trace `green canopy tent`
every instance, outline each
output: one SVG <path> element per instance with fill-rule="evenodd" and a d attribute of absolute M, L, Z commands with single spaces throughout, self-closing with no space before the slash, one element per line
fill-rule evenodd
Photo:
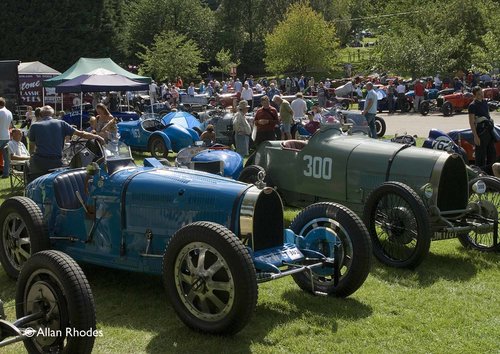
<path fill-rule="evenodd" d="M 101 68 L 126 77 L 132 80 L 147 83 L 151 83 L 151 78 L 134 74 L 123 69 L 110 58 L 81 58 L 67 70 L 60 75 L 43 81 L 43 87 L 54 87 L 61 83 L 75 78 L 79 76 L 87 74 L 92 71 Z"/>
<path fill-rule="evenodd" d="M 88 74 L 93 71 L 99 69 L 104 69 L 113 73 L 118 74 L 135 81 L 143 82 L 148 84 L 152 82 L 150 77 L 142 76 L 129 72 L 122 68 L 110 58 L 80 58 L 79 60 L 63 73 L 54 77 L 43 81 L 42 83 L 43 87 L 55 87 L 60 84 L 69 80 L 71 80 L 82 75 Z M 43 104 L 45 104 L 45 97 L 43 97 Z"/>

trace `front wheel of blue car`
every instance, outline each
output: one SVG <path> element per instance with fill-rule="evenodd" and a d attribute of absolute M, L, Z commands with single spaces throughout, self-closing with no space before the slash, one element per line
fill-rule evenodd
<path fill-rule="evenodd" d="M 236 236 L 228 229 L 218 224 L 209 222 L 195 222 L 182 228 L 174 234 L 167 246 L 163 261 L 163 277 L 166 291 L 174 309 L 181 320 L 190 328 L 204 332 L 215 334 L 234 334 L 241 330 L 248 322 L 255 308 L 257 300 L 257 285 L 255 268 L 248 250 Z"/>
<path fill-rule="evenodd" d="M 21 268 L 31 255 L 39 251 L 45 250 L 50 248 L 50 243 L 46 226 L 40 209 L 31 199 L 24 197 L 13 197 L 6 200 L 0 207 L 0 262 L 8 276 L 14 279 L 18 278 Z"/>
<path fill-rule="evenodd" d="M 337 258 L 334 263 L 338 264 L 338 272 L 331 266 L 313 269 L 311 274 L 307 272 L 298 273 L 293 275 L 294 280 L 301 289 L 314 293 L 324 293 L 340 297 L 346 297 L 353 293 L 363 284 L 369 273 L 371 264 L 371 244 L 368 232 L 361 219 L 348 208 L 334 203 L 317 203 L 309 206 L 297 215 L 290 226 L 294 233 L 300 237 L 299 247 L 318 252 L 329 258 Z"/>
<path fill-rule="evenodd" d="M 374 256 L 381 262 L 392 267 L 405 268 L 414 268 L 420 264 L 429 252 L 431 236 L 430 223 L 426 209 L 420 197 L 407 185 L 397 182 L 386 182 L 374 190 L 369 196 L 365 204 L 364 213 L 364 220 L 372 239 Z"/>

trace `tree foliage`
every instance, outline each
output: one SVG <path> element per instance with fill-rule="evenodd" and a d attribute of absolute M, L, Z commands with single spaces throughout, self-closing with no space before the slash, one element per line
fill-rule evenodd
<path fill-rule="evenodd" d="M 166 31 L 174 31 L 195 42 L 205 61 L 199 68 L 202 72 L 220 66 L 216 55 L 225 49 L 230 52 L 232 61 L 240 61 L 239 73 L 263 73 L 266 67 L 275 72 L 329 69 L 334 64 L 339 42 L 342 47 L 350 43 L 361 30 L 368 29 L 377 35 L 376 55 L 370 59 L 366 68 L 406 75 L 430 75 L 438 71 L 444 74 L 471 68 L 489 70 L 500 67 L 500 0 L 449 0 L 445 1 L 423 0 L 416 2 L 405 0 L 309 0 L 131 0 L 63 0 L 55 1 L 30 0 L 28 7 L 26 1 L 4 0 L 2 4 L 2 40 L 0 44 L 0 59 L 39 60 L 61 71 L 65 70 L 80 57 L 110 57 L 120 64 L 140 64 L 140 57 L 136 54 L 154 46 L 155 37 Z M 291 10 L 302 6 L 307 8 L 304 13 L 294 17 L 296 24 L 287 28 L 283 23 L 292 21 L 288 17 Z"/>
<path fill-rule="evenodd" d="M 215 59 L 218 64 L 217 66 L 210 67 L 210 71 L 215 72 L 220 72 L 222 75 L 222 79 L 224 76 L 224 74 L 228 75 L 230 70 L 232 66 L 236 66 L 239 65 L 239 61 L 233 61 L 232 58 L 230 51 L 223 48 L 216 54 Z"/>
<path fill-rule="evenodd" d="M 283 73 L 289 71 L 300 72 L 321 71 L 329 71 L 336 62 L 336 51 L 338 48 L 338 41 L 336 37 L 334 26 L 326 22 L 323 17 L 304 2 L 300 2 L 289 7 L 284 20 L 277 25 L 274 30 L 265 37 L 265 61 L 267 70 L 274 73 Z"/>
<path fill-rule="evenodd" d="M 154 37 L 151 47 L 142 46 L 145 51 L 137 54 L 138 58 L 142 59 L 142 64 L 139 70 L 140 74 L 151 76 L 161 81 L 170 80 L 174 80 L 177 76 L 186 77 L 195 77 L 198 71 L 198 67 L 203 61 L 202 53 L 195 41 L 186 36 L 173 31 L 164 31 Z"/>
<path fill-rule="evenodd" d="M 126 27 L 125 32 L 127 45 L 126 46 L 126 52 L 129 59 L 134 61 L 135 55 L 144 46 L 151 46 L 156 35 L 164 31 L 173 31 L 182 34 L 195 41 L 205 55 L 213 54 L 217 51 L 212 51 L 212 36 L 214 28 L 214 14 L 206 4 L 197 0 L 137 0 L 130 3 L 126 13 Z"/>

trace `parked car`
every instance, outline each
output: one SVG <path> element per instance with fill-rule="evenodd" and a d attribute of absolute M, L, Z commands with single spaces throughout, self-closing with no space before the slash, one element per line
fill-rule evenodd
<path fill-rule="evenodd" d="M 128 146 L 121 143 L 102 146 L 95 142 L 84 144 L 77 154 L 94 155 L 94 162 L 83 168 L 58 170 L 38 178 L 26 187 L 26 197 L 8 198 L 0 208 L 0 252 L 5 273 L 15 278 L 32 253 L 48 247 L 64 251 L 77 261 L 113 268 L 161 275 L 171 304 L 181 320 L 189 327 L 209 333 L 236 333 L 246 325 L 257 304 L 257 284 L 292 275 L 299 287 L 310 293 L 345 297 L 356 291 L 363 283 L 369 273 L 371 245 L 367 231 L 360 219 L 345 207 L 332 203 L 314 204 L 300 212 L 287 230 L 283 226 L 283 207 L 278 193 L 271 188 L 261 188 L 204 172 L 165 166 L 154 158 L 146 158 L 143 167 L 136 167 Z"/>
<path fill-rule="evenodd" d="M 372 238 L 375 256 L 382 262 L 390 266 L 414 268 L 421 263 L 429 251 L 430 241 L 458 237 L 466 244 L 476 248 L 498 249 L 497 203 L 489 199 L 493 192 L 470 202 L 469 180 L 465 162 L 457 155 L 388 142 L 379 141 L 358 135 L 344 136 L 338 128 L 324 126 L 307 141 L 265 141 L 248 160 L 245 168 L 257 169 L 254 165 L 265 170 L 267 185 L 276 187 L 286 204 L 296 206 L 302 206 L 321 201 L 334 201 L 347 206 L 363 217 Z M 474 191 L 481 196 L 486 187 L 482 181 L 475 181 Z"/>
<path fill-rule="evenodd" d="M 403 112 L 409 112 L 413 107 L 413 97 L 407 93 L 401 107 L 397 99 L 397 95 L 393 95 L 393 106 L 395 110 L 399 109 Z M 375 90 L 378 98 L 377 107 L 378 112 L 389 111 L 389 106 L 387 94 L 385 90 L 380 88 Z M 359 110 L 363 110 L 365 103 L 365 99 L 363 99 L 358 101 Z"/>
<path fill-rule="evenodd" d="M 141 120 L 118 123 L 118 129 L 121 141 L 130 146 L 132 150 L 141 151 L 149 151 L 153 157 L 166 158 L 170 151 L 177 152 L 186 147 L 192 145 L 200 139 L 198 133 L 194 129 L 186 128 L 178 124 L 166 124 L 160 119 L 158 115 L 150 114 L 145 114 Z"/>
<path fill-rule="evenodd" d="M 472 132 L 470 128 L 460 129 L 450 131 L 447 135 L 459 146 L 466 152 L 467 160 L 472 164 L 475 160 L 475 146 Z M 500 126 L 496 125 L 494 127 L 494 134 L 496 138 L 495 147 L 497 156 L 500 156 Z"/>
<path fill-rule="evenodd" d="M 59 251 L 42 251 L 31 255 L 24 263 L 17 282 L 15 301 L 17 320 L 13 322 L 7 321 L 2 303 L 0 300 L 0 348 L 22 341 L 28 353 L 72 353 L 91 354 L 95 339 L 99 332 L 96 328 L 96 318 L 94 300 L 90 287 L 84 273 L 76 262 L 67 255 Z M 16 210 L 25 212 L 33 206 L 33 202 L 20 197 L 14 197 L 4 203 L 2 207 L 4 226 L 8 225 L 9 229 L 23 231 L 22 227 L 40 228 L 40 223 L 35 219 L 34 225 L 16 224 L 19 219 L 12 217 L 6 220 L 6 212 Z M 6 241 L 21 243 L 27 241 L 23 232 L 19 235 L 4 232 L 2 244 Z M 29 243 L 23 246 L 19 245 L 19 249 L 24 251 L 29 252 Z M 17 257 L 13 254 L 1 252 L 0 256 Z M 2 264 L 8 264 L 9 259 L 0 258 Z M 27 219 L 29 215 L 24 214 L 16 217 Z M 44 240 L 48 247 L 49 240 Z"/>
<path fill-rule="evenodd" d="M 243 168 L 243 158 L 236 152 L 228 147 L 223 145 L 216 144 L 211 146 L 193 146 L 182 149 L 177 155 L 175 160 L 175 164 L 177 167 L 181 167 L 208 172 L 237 180 L 238 179 Z"/>
<path fill-rule="evenodd" d="M 80 105 L 76 105 L 72 107 L 70 112 L 64 115 L 63 120 L 69 124 L 74 126 L 86 128 L 89 127 L 89 119 L 91 114 L 95 115 L 94 110 L 91 103 L 84 103 L 81 109 Z M 139 115 L 135 112 L 131 111 L 125 112 L 111 112 L 112 115 L 117 118 L 121 121 L 133 121 L 139 119 Z"/>

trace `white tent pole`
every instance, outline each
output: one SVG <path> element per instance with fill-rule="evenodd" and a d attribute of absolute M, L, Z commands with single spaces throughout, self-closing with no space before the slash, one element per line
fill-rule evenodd
<path fill-rule="evenodd" d="M 84 129 L 83 128 L 83 92 L 81 92 L 80 95 L 80 130 Z"/>

